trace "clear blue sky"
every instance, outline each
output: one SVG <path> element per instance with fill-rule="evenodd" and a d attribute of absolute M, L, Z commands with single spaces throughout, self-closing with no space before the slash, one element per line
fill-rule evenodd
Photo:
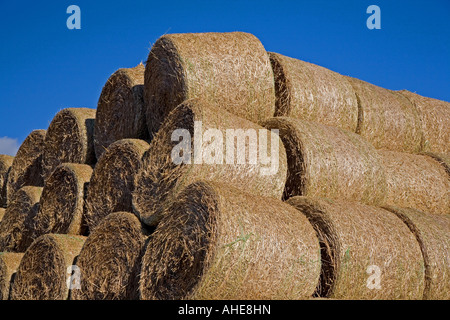
<path fill-rule="evenodd" d="M 423 95 L 450 101 L 450 0 L 409 1 L 391 0 L 305 1 L 301 0 L 255 1 L 236 0 L 216 1 L 81 1 L 0 1 L 1 66 L 0 79 L 0 152 L 7 153 L 17 145 L 34 129 L 46 129 L 54 115 L 61 109 L 67 107 L 96 107 L 103 84 L 117 68 L 133 66 L 146 59 L 152 44 L 164 33 L 245 31 L 256 35 L 268 51 L 273 51 L 323 66 L 343 74 L 350 75 L 389 89 L 407 89 Z M 67 8 L 71 3 L 81 7 L 81 30 L 70 30 L 66 28 Z M 381 8 L 381 30 L 370 30 L 366 27 L 367 7 L 374 4 Z"/>

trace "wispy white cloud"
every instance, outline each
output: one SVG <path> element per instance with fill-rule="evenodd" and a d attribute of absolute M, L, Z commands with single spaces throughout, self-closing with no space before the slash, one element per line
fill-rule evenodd
<path fill-rule="evenodd" d="M 0 137 L 0 154 L 4 154 L 8 155 L 15 156 L 20 146 L 17 139 L 11 138 L 4 136 L 6 137 Z"/>

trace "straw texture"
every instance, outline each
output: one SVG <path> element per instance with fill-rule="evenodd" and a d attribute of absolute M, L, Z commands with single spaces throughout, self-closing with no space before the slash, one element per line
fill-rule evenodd
<path fill-rule="evenodd" d="M 425 282 L 424 299 L 435 300 L 450 300 L 450 216 L 446 215 L 434 215 L 417 210 L 408 208 L 402 208 L 390 206 L 385 208 L 394 213 L 407 224 L 411 231 L 416 237 L 420 245 L 425 263 Z"/>
<path fill-rule="evenodd" d="M 7 199 L 6 186 L 9 172 L 13 162 L 14 158 L 14 157 L 7 155 L 0 155 L 0 208 L 5 207 L 6 207 L 7 203 Z"/>
<path fill-rule="evenodd" d="M 320 66 L 271 52 L 269 55 L 275 77 L 276 109 L 275 116 L 288 116 L 294 118 L 315 122 L 338 127 L 355 133 L 358 123 L 358 104 L 356 96 L 352 86 L 344 76 L 327 69 Z"/>
<path fill-rule="evenodd" d="M 23 255 L 22 253 L 18 253 L 0 252 L 0 300 L 8 300 L 11 284 L 13 283 L 16 271 Z"/>
<path fill-rule="evenodd" d="M 71 297 L 72 300 L 125 300 L 138 299 L 138 282 L 140 270 L 140 265 L 146 238 L 147 231 L 143 229 L 139 220 L 134 214 L 125 212 L 118 212 L 111 214 L 104 218 L 87 239 L 81 251 L 76 263 L 82 271 L 80 281 L 82 287 L 78 290 L 74 290 Z"/>
<path fill-rule="evenodd" d="M 424 262 L 419 244 L 411 231 L 395 214 L 383 209 L 358 203 L 339 200 L 317 199 L 302 197 L 295 197 L 288 200 L 288 203 L 295 207 L 306 216 L 314 227 L 320 240 L 322 261 L 322 271 L 321 280 L 316 292 L 319 296 L 340 299 L 422 299 L 425 284 Z"/>
<path fill-rule="evenodd" d="M 43 162 L 43 171 L 44 181 L 48 178 L 56 167 L 62 163 L 95 164 L 96 160 L 93 141 L 94 126 L 96 110 L 87 108 L 66 108 L 57 113 L 48 127 L 45 143 Z"/>
<path fill-rule="evenodd" d="M 380 150 L 379 153 L 381 157 L 386 174 L 387 186 L 387 191 L 386 204 L 402 207 L 409 207 L 436 214 L 450 214 L 450 179 L 444 167 L 437 161 L 431 157 L 423 155 L 416 155 L 398 152 Z"/>
<path fill-rule="evenodd" d="M 261 42 L 253 35 L 241 32 L 230 33 L 193 33 L 164 35 L 156 41 L 149 54 L 145 72 L 145 94 L 147 124 L 151 135 L 156 133 L 168 113 L 185 100 L 202 96 L 209 104 L 256 123 L 274 115 L 275 108 L 274 79 L 269 58 Z"/>
<path fill-rule="evenodd" d="M 421 149 L 421 143 L 423 135 L 421 122 L 419 114 L 416 108 L 409 100 L 399 93 L 382 88 L 354 78 L 346 77 L 352 85 L 357 95 L 359 106 L 359 117 L 358 126 L 356 132 L 364 137 L 378 149 L 382 149 L 406 152 L 419 152 Z"/>
<path fill-rule="evenodd" d="M 134 180 L 142 165 L 142 158 L 144 154 L 149 148 L 149 144 L 143 140 L 135 139 L 124 139 L 115 142 L 108 148 L 99 160 L 93 172 L 86 198 L 86 220 L 89 230 L 92 231 L 101 220 L 109 214 L 118 211 L 132 211 L 132 194 L 135 187 Z"/>
<path fill-rule="evenodd" d="M 288 162 L 288 174 L 284 194 L 284 199 L 299 195 L 314 197 L 325 197 L 335 199 L 347 199 L 360 201 L 369 204 L 380 204 L 384 202 L 386 190 L 385 178 L 381 160 L 374 147 L 359 135 L 337 128 L 316 123 L 284 117 L 276 117 L 265 122 L 264 126 L 269 129 L 279 129 L 281 139 L 286 149 Z"/>
<path fill-rule="evenodd" d="M 450 154 L 450 103 L 443 101 L 418 95 L 407 90 L 402 90 L 398 92 L 409 99 L 415 106 L 419 113 L 422 125 L 423 137 L 421 148 L 423 152 L 443 153 Z"/>
<path fill-rule="evenodd" d="M 0 223 L 0 252 L 4 251 L 15 252 L 23 252 L 32 244 L 32 236 L 34 228 L 34 219 L 39 209 L 39 203 L 43 187 L 37 187 L 25 186 L 16 192 L 7 209 L 3 218 Z"/>
<path fill-rule="evenodd" d="M 7 185 L 7 200 L 8 206 L 15 192 L 24 186 L 34 186 L 43 187 L 42 168 L 44 141 L 46 134 L 46 130 L 33 130 L 27 137 L 21 145 L 14 159 L 8 176 Z"/>
<path fill-rule="evenodd" d="M 148 225 L 155 225 L 159 222 L 165 203 L 172 201 L 183 188 L 199 179 L 226 182 L 250 193 L 281 199 L 286 177 L 287 166 L 286 155 L 283 145 L 277 134 L 271 132 L 256 124 L 214 107 L 199 99 L 192 99 L 184 102 L 171 113 L 152 142 L 148 153 L 144 156 L 142 169 L 136 177 L 135 190 L 133 194 L 133 211 Z M 188 137 L 172 137 L 176 129 L 184 129 Z M 177 162 L 173 160 L 180 154 L 189 161 Z M 256 161 L 251 162 L 250 149 L 255 151 Z M 181 143 L 183 152 L 174 152 Z M 207 136 L 208 132 L 215 132 L 213 136 Z M 266 163 L 265 156 L 270 157 Z"/>
<path fill-rule="evenodd" d="M 33 240 L 42 235 L 50 233 L 69 234 L 79 235 L 86 233 L 86 227 L 83 218 L 85 211 L 85 196 L 92 173 L 92 169 L 89 165 L 65 163 L 57 167 L 52 174 L 47 180 L 43 189 L 38 214 L 34 217 Z"/>
<path fill-rule="evenodd" d="M 85 240 L 85 237 L 69 235 L 47 234 L 35 240 L 25 253 L 19 265 L 11 292 L 11 300 L 65 300 L 69 298 L 69 290 L 68 285 L 71 275 L 68 270 L 74 263 L 75 258 L 79 253 Z"/>
<path fill-rule="evenodd" d="M 320 266 L 319 243 L 312 226 L 302 214 L 290 206 L 276 199 L 255 196 L 222 184 L 206 182 L 197 182 L 187 187 L 172 205 L 167 208 L 167 212 L 151 238 L 143 259 L 140 288 L 142 299 L 306 299 L 311 296 L 319 278 Z"/>
<path fill-rule="evenodd" d="M 145 68 L 143 64 L 140 64 L 133 68 L 123 68 L 116 71 L 108 80 L 102 90 L 98 103 L 95 120 L 94 139 L 95 154 L 98 160 L 108 146 L 114 142 L 125 138 L 148 139 L 149 137 L 146 123 L 143 93 L 144 85 L 144 72 Z"/>

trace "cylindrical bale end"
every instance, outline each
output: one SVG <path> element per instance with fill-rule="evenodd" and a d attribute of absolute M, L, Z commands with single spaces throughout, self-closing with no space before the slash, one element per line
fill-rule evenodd
<path fill-rule="evenodd" d="M 145 68 L 143 64 L 140 64 L 133 68 L 125 68 L 117 70 L 108 80 L 102 90 L 98 103 L 95 120 L 94 140 L 95 153 L 98 160 L 106 149 L 114 142 L 123 139 L 130 138 L 148 140 L 149 136 L 146 123 L 143 93 L 144 83 L 144 72 Z"/>
<path fill-rule="evenodd" d="M 15 192 L 24 186 L 32 186 L 43 187 L 44 180 L 42 176 L 43 168 L 43 159 L 44 143 L 46 135 L 46 130 L 33 130 L 27 137 L 21 145 L 14 159 L 8 175 L 7 186 L 7 204 L 9 204 L 13 197 Z"/>
<path fill-rule="evenodd" d="M 9 298 L 10 291 L 12 284 L 14 281 L 16 271 L 24 254 L 20 253 L 0 252 L 0 300 L 8 300 Z"/>
<path fill-rule="evenodd" d="M 86 204 L 86 221 L 89 231 L 92 231 L 100 221 L 110 213 L 122 211 L 132 212 L 132 193 L 134 190 L 134 180 L 142 165 L 142 159 L 144 154 L 150 147 L 148 143 L 142 140 L 136 139 L 124 139 L 112 143 L 99 160 L 93 172 L 87 193 Z"/>
<path fill-rule="evenodd" d="M 42 193 L 43 188 L 39 187 L 25 186 L 16 192 L 13 197 L 10 204 L 6 210 L 3 218 L 0 223 L 0 251 L 17 252 L 23 252 L 32 244 L 32 236 L 34 228 L 34 219 L 39 209 L 39 203 Z"/>
<path fill-rule="evenodd" d="M 79 290 L 73 290 L 71 297 L 72 300 L 133 300 L 139 298 L 138 284 L 141 262 L 147 231 L 143 229 L 139 220 L 134 214 L 125 212 L 117 212 L 109 215 L 103 219 L 87 239 L 81 251 L 76 263 L 80 270 L 80 282 L 81 286 Z"/>
<path fill-rule="evenodd" d="M 78 273 L 74 265 L 74 260 L 79 253 L 85 240 L 85 237 L 68 235 L 46 234 L 35 240 L 25 253 L 19 265 L 11 292 L 11 300 L 65 300 L 69 298 L 69 288 L 75 288 L 79 285 L 78 280 Z"/>
<path fill-rule="evenodd" d="M 141 298 L 146 299 L 273 299 L 305 299 L 312 295 L 319 279 L 320 265 L 319 244 L 313 228 L 304 216 L 294 208 L 277 199 L 255 196 L 223 184 L 199 181 L 188 186 L 168 208 L 164 217 L 151 237 L 143 259 L 140 284 Z"/>
<path fill-rule="evenodd" d="M 45 142 L 43 160 L 43 171 L 44 181 L 48 178 L 56 167 L 62 163 L 95 164 L 96 160 L 93 141 L 94 127 L 96 110 L 87 108 L 66 108 L 57 113 L 51 122 L 48 128 Z"/>
<path fill-rule="evenodd" d="M 50 233 L 65 234 L 82 235 L 86 233 L 86 226 L 84 221 L 85 207 L 85 196 L 92 173 L 92 169 L 89 165 L 65 163 L 57 167 L 46 181 L 43 190 L 41 198 L 39 211 L 34 220 L 33 239 L 37 239 L 39 236 Z"/>

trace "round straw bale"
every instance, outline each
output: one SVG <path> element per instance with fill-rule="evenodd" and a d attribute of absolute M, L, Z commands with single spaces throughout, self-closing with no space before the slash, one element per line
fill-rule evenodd
<path fill-rule="evenodd" d="M 447 173 L 450 178 L 450 154 L 437 153 L 425 152 L 424 152 L 421 154 L 431 157 L 437 161 L 443 166 Z"/>
<path fill-rule="evenodd" d="M 449 102 L 421 96 L 406 90 L 402 90 L 398 92 L 403 95 L 411 101 L 415 106 L 419 113 L 422 125 L 423 137 L 422 146 L 421 150 L 425 152 L 445 153 L 450 154 L 450 106 Z"/>
<path fill-rule="evenodd" d="M 96 114 L 94 134 L 94 144 L 96 157 L 99 158 L 110 144 L 116 141 L 127 138 L 133 138 L 145 140 L 149 138 L 145 117 L 145 113 L 143 93 L 145 65 L 141 64 L 133 68 L 123 68 L 116 71 L 108 80 L 103 89 L 99 99 Z"/>
<path fill-rule="evenodd" d="M 50 233 L 69 234 L 79 235 L 80 234 L 85 234 L 86 230 L 83 219 L 84 215 L 85 192 L 89 183 L 92 173 L 92 169 L 89 165 L 65 163 L 57 167 L 46 181 L 43 190 L 40 202 L 40 207 L 37 214 L 34 218 L 33 239 L 35 239 L 42 235 Z"/>
<path fill-rule="evenodd" d="M 421 148 L 421 143 L 423 135 L 419 113 L 415 107 L 409 100 L 399 93 L 385 89 L 351 77 L 346 77 L 352 85 L 357 95 L 359 108 L 358 125 L 356 132 L 364 137 L 378 149 L 383 149 L 406 152 L 419 152 Z"/>
<path fill-rule="evenodd" d="M 450 179 L 444 167 L 437 161 L 431 157 L 423 155 L 417 155 L 392 151 L 379 150 L 386 175 L 387 185 L 387 191 L 386 204 L 401 207 L 409 207 L 435 214 L 450 214 Z"/>
<path fill-rule="evenodd" d="M 109 215 L 103 219 L 95 229 L 88 237 L 78 257 L 76 264 L 81 269 L 81 275 L 80 280 L 81 288 L 72 292 L 71 300 L 134 300 L 139 298 L 138 283 L 142 256 L 146 239 L 146 232 L 143 228 L 139 220 L 134 214 L 125 212 L 117 212 Z"/>
<path fill-rule="evenodd" d="M 434 300 L 440 299 L 443 300 L 450 300 L 450 216 L 446 215 L 435 215 L 423 212 L 415 209 L 388 206 L 384 208 L 391 211 L 404 221 L 416 237 L 421 247 L 425 265 L 425 283 L 424 298 Z"/>
<path fill-rule="evenodd" d="M 15 274 L 23 255 L 22 253 L 18 253 L 0 252 L 0 300 L 8 300 L 11 286 L 14 280 Z"/>
<path fill-rule="evenodd" d="M 34 219 L 39 209 L 39 203 L 43 188 L 39 187 L 25 186 L 15 193 L 10 204 L 7 208 L 4 216 L 0 223 L 0 251 L 19 252 L 23 252 L 32 244 L 32 235 L 34 227 Z"/>
<path fill-rule="evenodd" d="M 276 53 L 269 53 L 275 79 L 276 107 L 275 116 L 287 116 L 299 119 L 311 121 L 338 127 L 352 132 L 356 131 L 358 120 L 358 105 L 355 93 L 352 86 L 344 76 L 317 65 L 292 58 Z"/>
<path fill-rule="evenodd" d="M 1 222 L 4 216 L 6 209 L 4 208 L 0 208 L 0 222 Z"/>
<path fill-rule="evenodd" d="M 207 104 L 206 102 L 198 99 L 190 99 L 179 105 L 166 119 L 160 130 L 151 143 L 149 151 L 144 157 L 142 169 L 136 177 L 135 190 L 133 194 L 133 210 L 145 224 L 152 226 L 157 224 L 161 218 L 161 214 L 166 202 L 172 201 L 180 190 L 199 179 L 225 182 L 254 194 L 281 199 L 285 183 L 287 170 L 286 153 L 282 143 L 277 134 L 273 133 L 254 123 Z M 181 144 L 183 148 L 183 161 L 174 161 L 174 152 Z M 177 129 L 186 131 L 188 136 L 175 137 L 173 142 L 173 135 Z M 206 137 L 210 132 L 214 133 L 213 137 Z M 256 157 L 251 162 L 251 153 Z M 268 161 L 263 160 L 265 156 L 270 157 Z M 262 139 L 266 138 L 267 144 Z"/>
<path fill-rule="evenodd" d="M 320 251 L 318 239 L 310 223 L 300 212 L 280 200 L 252 195 L 223 184 L 200 181 L 188 186 L 172 204 L 168 207 L 163 219 L 151 236 L 143 258 L 140 285 L 141 299 L 227 299 L 247 300 L 262 299 L 308 299 L 314 292 L 320 273 Z"/>
<path fill-rule="evenodd" d="M 33 130 L 27 137 L 21 145 L 14 159 L 9 172 L 6 188 L 7 188 L 7 203 L 9 204 L 15 192 L 24 186 L 36 186 L 41 187 L 43 186 L 42 167 L 44 144 L 44 140 L 46 135 L 46 130 Z"/>
<path fill-rule="evenodd" d="M 6 207 L 7 203 L 7 199 L 6 188 L 8 176 L 11 167 L 13 162 L 14 158 L 13 156 L 5 155 L 0 154 L 0 208 L 2 207 Z"/>
<path fill-rule="evenodd" d="M 135 139 L 124 139 L 112 143 L 99 160 L 93 172 L 87 193 L 86 202 L 86 220 L 89 231 L 92 231 L 99 221 L 112 212 L 124 211 L 128 212 L 132 212 L 132 193 L 134 190 L 134 179 L 142 164 L 142 160 L 143 154 L 149 149 L 149 144 L 143 140 Z"/>
<path fill-rule="evenodd" d="M 42 236 L 35 240 L 25 253 L 17 270 L 16 276 L 13 284 L 10 296 L 12 300 L 66 300 L 69 296 L 69 284 L 76 285 L 71 273 L 69 268 L 75 264 L 74 261 L 78 255 L 85 241 L 85 237 L 69 235 L 49 234 Z"/>
<path fill-rule="evenodd" d="M 62 163 L 94 164 L 96 160 L 93 143 L 93 137 L 95 117 L 96 110 L 87 108 L 67 108 L 60 111 L 53 119 L 48 128 L 45 140 L 43 163 L 43 170 L 44 180 L 48 178 L 56 167 Z"/>
<path fill-rule="evenodd" d="M 370 204 L 381 204 L 384 200 L 386 190 L 384 173 L 379 156 L 373 146 L 360 136 L 354 133 L 337 128 L 316 123 L 285 117 L 277 117 L 265 121 L 264 126 L 269 129 L 279 129 L 281 138 L 286 149 L 288 161 L 288 174 L 284 194 L 284 199 L 299 195 L 304 196 L 351 199 Z"/>
<path fill-rule="evenodd" d="M 316 292 L 318 296 L 340 299 L 422 299 L 424 287 L 424 263 L 419 245 L 415 237 L 404 223 L 394 214 L 381 208 L 370 206 L 357 202 L 301 197 L 294 197 L 286 201 L 301 211 L 309 220 L 316 230 L 321 246 L 322 269 L 321 278 Z"/>
<path fill-rule="evenodd" d="M 160 37 L 153 46 L 148 57 L 145 73 L 145 89 L 144 94 L 147 107 L 146 115 L 148 128 L 152 136 L 156 132 L 168 113 L 185 100 L 202 96 L 209 104 L 222 108 L 231 113 L 257 123 L 274 115 L 275 107 L 274 80 L 269 58 L 262 44 L 254 35 L 241 32 L 229 33 L 201 33 L 171 34 Z"/>

